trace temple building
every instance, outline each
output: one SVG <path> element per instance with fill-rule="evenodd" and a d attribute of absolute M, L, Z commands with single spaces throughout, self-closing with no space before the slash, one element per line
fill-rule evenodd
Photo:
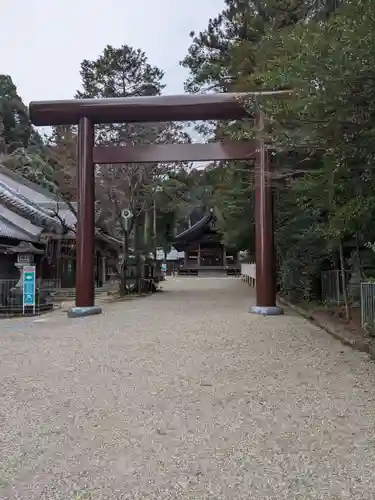
<path fill-rule="evenodd" d="M 199 209 L 195 209 L 192 213 L 189 219 L 189 227 L 176 235 L 173 245 L 176 250 L 180 252 L 184 252 L 184 257 L 180 262 L 178 272 L 181 275 L 234 275 L 238 274 L 240 270 L 239 257 L 237 250 L 228 247 L 223 243 L 221 234 L 215 229 L 216 218 L 212 209 L 206 215 Z"/>
<path fill-rule="evenodd" d="M 24 265 L 35 265 L 36 269 L 37 282 L 54 283 L 55 288 L 74 288 L 75 284 L 76 253 L 75 235 L 76 217 L 74 212 L 75 204 L 69 205 L 44 188 L 29 181 L 20 175 L 0 165 L 0 309 L 12 299 L 9 289 L 14 287 L 12 283 L 16 284 L 14 294 L 21 285 L 20 279 Z M 96 234 L 96 257 L 95 261 L 96 287 L 104 286 L 110 272 L 111 255 L 117 256 L 119 242 L 110 236 L 102 234 Z"/>

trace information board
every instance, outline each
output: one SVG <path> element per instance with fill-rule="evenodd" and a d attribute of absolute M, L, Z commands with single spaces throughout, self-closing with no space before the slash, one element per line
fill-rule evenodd
<path fill-rule="evenodd" d="M 28 307 L 33 307 L 35 310 L 35 293 L 36 277 L 36 273 L 35 266 L 24 266 L 23 269 L 23 308 Z"/>

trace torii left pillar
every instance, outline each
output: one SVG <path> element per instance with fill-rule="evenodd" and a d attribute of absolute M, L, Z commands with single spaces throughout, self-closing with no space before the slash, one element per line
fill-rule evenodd
<path fill-rule="evenodd" d="M 102 313 L 101 307 L 95 306 L 94 279 L 95 251 L 95 169 L 93 159 L 94 135 L 94 124 L 87 118 L 81 118 L 78 125 L 77 166 L 77 190 L 78 212 L 76 236 L 76 297 L 75 306 L 68 311 L 68 317 L 80 317 Z"/>
<path fill-rule="evenodd" d="M 258 140 L 256 157 L 255 188 L 255 226 L 256 248 L 256 305 L 251 308 L 250 312 L 265 316 L 283 314 L 283 309 L 277 305 L 276 288 L 276 264 L 274 238 L 274 229 L 273 198 L 271 178 L 270 160 L 265 144 L 264 138 L 262 137 L 264 129 L 264 113 L 260 111 L 257 118 Z"/>

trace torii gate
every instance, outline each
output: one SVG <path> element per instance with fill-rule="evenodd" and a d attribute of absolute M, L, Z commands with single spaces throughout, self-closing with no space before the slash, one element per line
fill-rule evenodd
<path fill-rule="evenodd" d="M 291 91 L 266 91 L 253 93 L 190 94 L 170 96 L 88 99 L 31 102 L 29 108 L 31 121 L 35 126 L 78 125 L 78 157 L 77 171 L 78 215 L 76 239 L 76 303 L 68 314 L 72 317 L 101 313 L 100 307 L 95 306 L 94 288 L 95 182 L 95 164 L 151 163 L 162 162 L 203 161 L 256 160 L 256 204 L 255 208 L 256 230 L 256 306 L 251 308 L 251 312 L 264 315 L 282 314 L 282 309 L 276 305 L 276 273 L 274 243 L 272 192 L 270 178 L 270 164 L 264 141 L 260 135 L 256 140 L 219 142 L 203 144 L 152 144 L 145 146 L 94 146 L 94 124 L 211 120 L 237 120 L 249 117 L 244 103 L 249 96 L 258 99 L 270 97 L 284 96 Z M 264 128 L 263 114 L 260 110 L 254 118 L 258 131 Z"/>

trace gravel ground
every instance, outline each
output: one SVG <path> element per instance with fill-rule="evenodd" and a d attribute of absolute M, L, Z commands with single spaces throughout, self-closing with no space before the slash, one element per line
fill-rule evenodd
<path fill-rule="evenodd" d="M 7 500 L 197 499 L 201 500 L 284 499 L 375 499 L 375 366 L 367 356 L 342 345 L 323 331 L 289 312 L 283 317 L 261 317 L 249 314 L 252 290 L 239 280 L 229 278 L 219 279 L 182 278 L 170 280 L 165 287 L 166 291 L 147 298 L 105 305 L 105 312 L 100 316 L 69 320 L 61 311 L 35 320 L 18 319 L 1 320 L 0 401 L 0 499 Z"/>

